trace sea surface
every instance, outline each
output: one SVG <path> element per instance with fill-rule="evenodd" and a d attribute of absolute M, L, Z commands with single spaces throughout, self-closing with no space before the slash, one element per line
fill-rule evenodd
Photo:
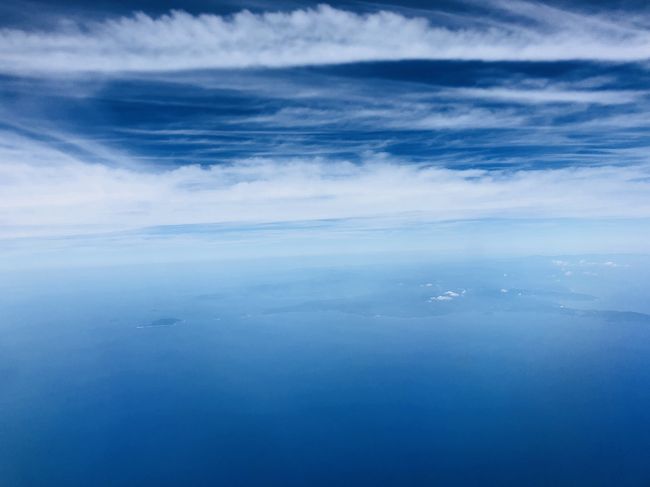
<path fill-rule="evenodd" d="M 374 486 L 649 486 L 650 480 L 650 258 L 639 256 L 569 256 L 504 259 L 397 259 L 380 255 L 373 259 L 279 259 L 13 271 L 2 274 L 0 295 L 0 485 L 7 486 Z"/>

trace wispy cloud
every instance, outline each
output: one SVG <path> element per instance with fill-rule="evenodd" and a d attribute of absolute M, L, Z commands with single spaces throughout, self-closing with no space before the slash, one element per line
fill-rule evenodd
<path fill-rule="evenodd" d="M 401 164 L 399 160 L 370 155 L 360 164 L 320 159 L 249 159 L 212 167 L 187 166 L 166 170 L 138 169 L 87 163 L 27 139 L 29 158 L 21 156 L 20 141 L 0 149 L 0 223 L 8 237 L 18 229 L 49 227 L 56 233 L 69 226 L 136 228 L 144 226 L 224 222 L 244 223 L 305 221 L 336 218 L 417 216 L 432 221 L 494 217 L 529 218 L 564 217 L 650 217 L 650 181 L 647 170 L 637 167 L 560 169 L 525 171 L 450 170 L 423 164 Z"/>
<path fill-rule="evenodd" d="M 533 2 L 493 2 L 489 4 L 492 15 L 459 25 L 385 11 L 361 14 L 322 5 L 312 9 L 257 14 L 244 11 L 231 16 L 193 15 L 178 10 L 156 18 L 140 12 L 132 16 L 79 24 L 68 22 L 55 31 L 36 31 L 7 28 L 0 31 L 0 71 L 14 73 L 53 73 L 155 71 L 167 71 L 212 68 L 279 67 L 381 60 L 429 59 L 494 60 L 568 60 L 641 61 L 650 58 L 650 33 L 647 28 L 649 20 L 640 15 L 632 20 L 621 17 L 566 11 Z M 507 20 L 496 20 L 495 12 Z"/>
<path fill-rule="evenodd" d="M 559 89 L 521 89 L 505 87 L 495 87 L 493 88 L 460 88 L 447 90 L 446 94 L 455 98 L 470 98 L 529 104 L 566 103 L 608 105 L 629 104 L 639 100 L 647 93 L 628 90 L 581 90 Z"/>

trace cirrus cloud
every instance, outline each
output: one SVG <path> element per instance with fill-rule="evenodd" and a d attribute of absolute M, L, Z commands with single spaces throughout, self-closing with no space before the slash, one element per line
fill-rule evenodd
<path fill-rule="evenodd" d="M 491 15 L 464 16 L 461 24 L 436 21 L 423 17 L 409 17 L 396 12 L 382 11 L 365 14 L 338 9 L 326 5 L 287 12 L 252 13 L 246 10 L 230 16 L 209 14 L 193 15 L 178 10 L 155 18 L 140 12 L 128 17 L 111 18 L 102 22 L 66 23 L 58 30 L 38 31 L 7 28 L 0 30 L 0 71 L 14 73 L 145 72 L 219 68 L 282 67 L 370 61 L 420 59 L 453 60 L 515 60 L 534 61 L 567 60 L 640 61 L 650 58 L 650 34 L 645 26 L 649 22 L 640 14 L 633 22 L 621 17 L 571 12 L 532 2 L 493 2 L 486 4 Z"/>

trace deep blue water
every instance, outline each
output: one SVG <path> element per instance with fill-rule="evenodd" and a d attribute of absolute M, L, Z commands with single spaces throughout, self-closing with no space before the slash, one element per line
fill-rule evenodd
<path fill-rule="evenodd" d="M 401 263 L 385 259 L 366 264 L 285 261 L 160 265 L 6 273 L 1 285 L 0 392 L 0 476 L 6 486 L 203 485 L 245 486 L 352 485 L 650 486 L 650 305 L 647 299 L 650 265 L 648 258 L 576 257 L 554 264 L 551 258 Z"/>

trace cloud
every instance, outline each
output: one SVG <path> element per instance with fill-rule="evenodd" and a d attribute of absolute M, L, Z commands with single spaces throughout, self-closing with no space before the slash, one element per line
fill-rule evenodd
<path fill-rule="evenodd" d="M 370 218 L 419 219 L 430 221 L 487 218 L 537 218 L 560 217 L 596 218 L 616 217 L 639 218 L 650 217 L 650 179 L 645 168 L 637 167 L 575 168 L 517 171 L 453 170 L 425 164 L 407 164 L 379 155 L 368 155 L 362 163 L 314 158 L 293 159 L 275 158 L 246 159 L 208 167 L 186 166 L 170 169 L 134 167 L 131 160 L 123 166 L 89 163 L 29 139 L 7 137 L 0 147 L 0 223 L 4 236 L 27 234 L 46 228 L 57 234 L 69 227 L 93 228 L 97 226 L 125 229 L 151 226 L 208 223 L 248 223 L 312 221 L 326 219 Z"/>
<path fill-rule="evenodd" d="M 430 298 L 430 301 L 451 301 L 453 298 L 450 296 L 444 295 L 440 295 L 435 297 Z"/>
<path fill-rule="evenodd" d="M 647 93 L 628 90 L 593 90 L 541 89 L 524 89 L 495 87 L 497 88 L 464 88 L 450 89 L 446 93 L 454 97 L 472 98 L 526 104 L 567 103 L 610 105 L 627 104 L 639 101 Z"/>
<path fill-rule="evenodd" d="M 461 22 L 436 22 L 423 17 L 411 17 L 388 11 L 360 14 L 323 5 L 313 8 L 284 12 L 252 13 L 246 10 L 228 17 L 210 14 L 192 15 L 178 10 L 156 18 L 142 13 L 97 22 L 77 23 L 69 21 L 56 30 L 44 31 L 7 28 L 0 30 L 0 71 L 8 73 L 69 73 L 92 72 L 106 73 L 168 71 L 220 68 L 282 67 L 387 60 L 427 59 L 446 60 L 514 60 L 537 61 L 562 60 L 643 61 L 650 57 L 650 34 L 644 25 L 648 20 L 640 13 L 632 20 L 620 16 L 566 11 L 532 2 L 493 2 L 488 3 L 488 14 L 461 18 Z"/>
<path fill-rule="evenodd" d="M 374 130 L 380 129 L 401 130 L 407 129 L 424 130 L 460 130 L 478 128 L 512 128 L 525 125 L 527 121 L 526 116 L 508 108 L 498 109 L 475 108 L 470 106 L 444 105 L 423 101 L 414 102 L 410 101 L 391 100 L 391 102 L 360 103 L 355 106 L 341 104 L 326 108 L 315 108 L 302 107 L 282 108 L 271 114 L 252 117 L 243 121 L 256 126 L 286 127 L 291 128 L 330 127 L 353 124 L 360 130 Z"/>
<path fill-rule="evenodd" d="M 461 296 L 465 294 L 464 290 L 460 293 L 453 291 L 447 291 L 440 295 L 432 297 L 428 300 L 431 302 L 450 301 Z"/>
<path fill-rule="evenodd" d="M 596 268 L 611 268 L 628 267 L 624 264 L 620 264 L 610 260 L 601 262 L 597 261 L 590 261 L 585 259 L 581 259 L 575 262 L 570 262 L 570 261 L 554 259 L 551 262 L 554 266 L 559 267 L 568 277 L 574 273 L 568 268 L 583 268 L 587 267 Z"/>

